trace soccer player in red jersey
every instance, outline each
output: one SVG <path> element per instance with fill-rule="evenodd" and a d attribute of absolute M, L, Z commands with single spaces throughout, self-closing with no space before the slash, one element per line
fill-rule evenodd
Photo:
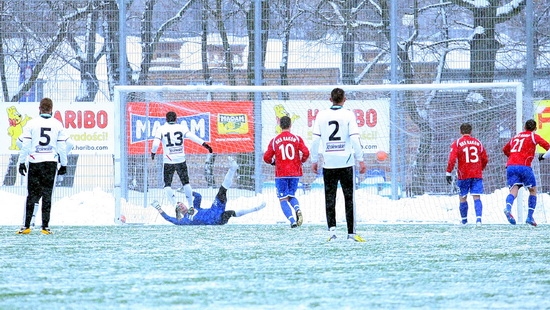
<path fill-rule="evenodd" d="M 467 224 L 468 205 L 467 198 L 469 192 L 474 200 L 474 205 L 476 217 L 476 225 L 481 225 L 482 211 L 482 203 L 479 196 L 484 193 L 482 173 L 488 162 L 488 156 L 486 151 L 481 142 L 477 139 L 471 136 L 472 128 L 471 124 L 467 123 L 463 123 L 460 127 L 460 132 L 462 136 L 451 144 L 446 173 L 446 179 L 448 184 L 452 184 L 452 178 L 451 174 L 457 161 L 458 161 L 457 170 L 457 185 L 459 188 L 459 209 L 463 225 Z"/>
<path fill-rule="evenodd" d="M 275 165 L 275 182 L 277 194 L 280 201 L 281 208 L 285 216 L 290 222 L 291 228 L 299 227 L 303 222 L 303 219 L 298 200 L 295 196 L 300 178 L 303 174 L 302 164 L 308 160 L 310 154 L 309 150 L 301 137 L 290 132 L 291 124 L 291 119 L 287 116 L 280 117 L 279 124 L 282 132 L 271 140 L 263 157 L 264 161 L 269 164 Z M 296 215 L 294 218 L 293 209 Z"/>
<path fill-rule="evenodd" d="M 539 135 L 535 133 L 537 124 L 535 120 L 529 118 L 524 125 L 524 131 L 519 133 L 510 140 L 503 148 L 503 152 L 508 158 L 506 172 L 507 170 L 507 182 L 510 192 L 506 199 L 506 205 L 504 212 L 510 224 L 515 225 L 516 221 L 510 212 L 514 201 L 517 196 L 519 188 L 524 186 L 529 190 L 528 207 L 528 214 L 526 219 L 526 223 L 533 226 L 538 226 L 533 218 L 533 214 L 536 207 L 537 199 L 536 181 L 534 173 L 531 167 L 532 161 L 535 155 L 536 147 L 538 144 L 547 151 L 550 149 L 550 144 Z"/>

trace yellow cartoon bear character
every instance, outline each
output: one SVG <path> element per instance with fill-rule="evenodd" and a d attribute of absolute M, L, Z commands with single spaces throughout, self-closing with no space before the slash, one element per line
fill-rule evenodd
<path fill-rule="evenodd" d="M 281 133 L 282 130 L 281 129 L 279 123 L 281 117 L 285 116 L 289 116 L 291 119 L 292 123 L 294 123 L 294 119 L 295 120 L 301 117 L 300 116 L 295 114 L 291 116 L 290 113 L 288 113 L 283 105 L 279 104 L 279 105 L 274 106 L 274 108 L 276 119 L 276 124 L 277 122 L 276 129 L 275 129 L 277 134 Z"/>
<path fill-rule="evenodd" d="M 17 145 L 17 140 L 23 131 L 23 127 L 26 125 L 27 121 L 32 118 L 26 115 L 25 115 L 24 119 L 21 114 L 17 110 L 17 109 L 14 105 L 6 109 L 9 121 L 8 134 L 11 138 L 11 142 L 8 150 L 17 150 L 21 149 Z"/>

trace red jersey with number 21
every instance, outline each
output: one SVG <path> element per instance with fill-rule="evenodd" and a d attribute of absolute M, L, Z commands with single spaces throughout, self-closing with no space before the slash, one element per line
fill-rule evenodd
<path fill-rule="evenodd" d="M 511 139 L 503 148 L 503 153 L 508 157 L 507 166 L 519 165 L 524 166 L 531 166 L 532 161 L 536 150 L 536 146 L 539 145 L 546 150 L 550 149 L 550 144 L 539 135 L 534 132 L 530 131 L 523 131 L 518 134 Z"/>
<path fill-rule="evenodd" d="M 453 169 L 456 162 L 458 161 L 457 174 L 457 179 L 462 180 L 472 178 L 482 178 L 482 172 L 488 162 L 488 156 L 484 148 L 479 140 L 469 135 L 464 135 L 452 143 L 447 167 L 447 172 L 450 173 Z"/>

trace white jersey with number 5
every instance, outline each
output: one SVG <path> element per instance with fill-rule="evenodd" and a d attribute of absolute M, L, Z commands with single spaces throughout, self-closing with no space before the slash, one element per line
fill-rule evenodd
<path fill-rule="evenodd" d="M 45 162 L 60 162 L 62 166 L 67 166 L 67 157 L 66 142 L 69 138 L 65 131 L 61 122 L 53 117 L 41 117 L 31 119 L 24 128 L 23 132 L 19 138 L 21 141 L 21 147 L 19 159 L 19 164 L 23 163 L 27 160 L 32 163 Z"/>
<path fill-rule="evenodd" d="M 311 158 L 312 162 L 317 162 L 319 151 L 323 156 L 324 161 L 323 168 L 342 168 L 354 166 L 356 160 L 363 161 L 363 152 L 359 137 L 359 131 L 354 113 L 350 110 L 339 106 L 333 106 L 332 108 L 324 110 L 318 112 L 313 128 L 313 133 L 314 139 L 311 149 Z"/>
<path fill-rule="evenodd" d="M 164 159 L 164 163 L 173 164 L 185 162 L 186 158 L 185 156 L 184 141 L 185 139 L 189 139 L 198 144 L 201 145 L 206 142 L 191 132 L 185 122 L 180 124 L 176 123 L 166 123 L 158 128 L 155 135 L 151 151 L 152 153 L 156 153 L 162 141 Z"/>

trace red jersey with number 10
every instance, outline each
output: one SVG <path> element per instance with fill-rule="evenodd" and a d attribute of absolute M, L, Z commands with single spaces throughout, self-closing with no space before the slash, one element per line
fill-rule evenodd
<path fill-rule="evenodd" d="M 310 154 L 309 150 L 300 136 L 295 135 L 288 131 L 284 131 L 271 140 L 268 146 L 263 158 L 266 163 L 271 164 L 274 159 L 275 165 L 275 177 L 298 177 L 303 176 L 302 163 L 306 162 Z"/>
<path fill-rule="evenodd" d="M 532 131 L 523 131 L 518 134 L 511 139 L 503 148 L 504 154 L 508 157 L 507 166 L 519 165 L 524 166 L 529 166 L 530 168 L 536 150 L 536 146 L 539 145 L 546 150 L 550 149 L 550 144 L 539 135 Z"/>
<path fill-rule="evenodd" d="M 462 180 L 472 178 L 482 178 L 482 172 L 488 162 L 488 155 L 481 142 L 477 139 L 469 135 L 464 135 L 451 144 L 449 158 L 447 168 L 447 172 L 450 173 L 454 168 L 456 162 L 458 161 L 457 172 L 457 179 Z"/>

